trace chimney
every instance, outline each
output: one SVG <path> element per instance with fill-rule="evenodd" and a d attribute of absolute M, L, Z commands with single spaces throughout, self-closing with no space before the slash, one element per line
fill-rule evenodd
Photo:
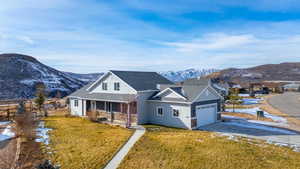
<path fill-rule="evenodd" d="M 158 84 L 156 86 L 157 89 L 161 90 L 161 86 L 162 85 Z"/>

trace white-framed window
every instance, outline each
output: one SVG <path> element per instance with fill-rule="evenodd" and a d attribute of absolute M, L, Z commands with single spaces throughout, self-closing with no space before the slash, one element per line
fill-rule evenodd
<path fill-rule="evenodd" d="M 107 83 L 102 83 L 102 90 L 107 90 Z"/>
<path fill-rule="evenodd" d="M 114 89 L 115 91 L 119 91 L 120 89 L 120 83 L 119 82 L 115 82 L 114 85 Z"/>
<path fill-rule="evenodd" d="M 180 118 L 179 117 L 180 114 L 178 109 L 172 109 L 172 116 L 176 118 Z"/>
<path fill-rule="evenodd" d="M 163 108 L 161 107 L 157 107 L 156 112 L 157 116 L 163 116 L 164 112 L 163 113 Z"/>
<path fill-rule="evenodd" d="M 78 100 L 74 100 L 74 106 L 77 107 L 78 107 Z"/>

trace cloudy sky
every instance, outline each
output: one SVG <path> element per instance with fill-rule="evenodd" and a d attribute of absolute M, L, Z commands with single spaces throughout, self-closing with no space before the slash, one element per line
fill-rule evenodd
<path fill-rule="evenodd" d="M 60 70 L 82 73 L 106 71 L 110 69 L 143 70 L 161 71 L 170 70 L 180 70 L 190 68 L 211 68 L 244 67 L 253 66 L 261 64 L 300 61 L 300 0 L 294 0 L 151 0 L 22 0 L 8 0 L 1 3 L 0 8 L 0 53 L 20 53 L 34 56 L 44 63 Z"/>

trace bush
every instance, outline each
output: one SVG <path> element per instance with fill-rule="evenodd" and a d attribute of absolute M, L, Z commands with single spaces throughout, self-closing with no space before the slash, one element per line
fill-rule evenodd
<path fill-rule="evenodd" d="M 47 160 L 44 161 L 44 162 L 37 167 L 37 169 L 59 169 L 60 167 L 59 166 L 55 166 L 51 164 L 51 161 Z"/>

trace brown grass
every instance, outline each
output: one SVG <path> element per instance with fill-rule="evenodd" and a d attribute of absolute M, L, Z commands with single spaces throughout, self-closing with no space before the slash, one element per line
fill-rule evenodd
<path fill-rule="evenodd" d="M 288 148 L 280 147 L 274 145 L 270 145 L 259 141 L 249 141 L 246 139 L 240 139 L 240 141 L 232 141 L 225 137 L 219 137 L 212 133 L 200 131 L 192 131 L 155 126 L 145 126 L 147 130 L 146 134 L 139 140 L 123 161 L 119 168 L 122 169 L 157 169 L 161 168 L 166 169 L 284 169 L 295 169 L 300 168 L 300 153 L 295 152 Z"/>
<path fill-rule="evenodd" d="M 261 118 L 261 117 L 258 119 L 257 116 L 251 115 L 252 114 L 240 113 L 226 112 L 222 112 L 223 115 L 228 115 L 238 117 L 240 117 L 252 120 L 257 120 L 263 121 L 274 122 L 272 119 L 268 118 Z"/>
<path fill-rule="evenodd" d="M 47 127 L 54 129 L 50 133 L 50 144 L 51 150 L 54 154 L 50 154 L 48 158 L 56 164 L 60 164 L 62 169 L 98 169 L 104 167 L 105 165 L 113 156 L 118 150 L 127 140 L 131 135 L 133 131 L 119 127 L 96 123 L 80 118 L 68 117 L 49 117 L 45 119 Z"/>

